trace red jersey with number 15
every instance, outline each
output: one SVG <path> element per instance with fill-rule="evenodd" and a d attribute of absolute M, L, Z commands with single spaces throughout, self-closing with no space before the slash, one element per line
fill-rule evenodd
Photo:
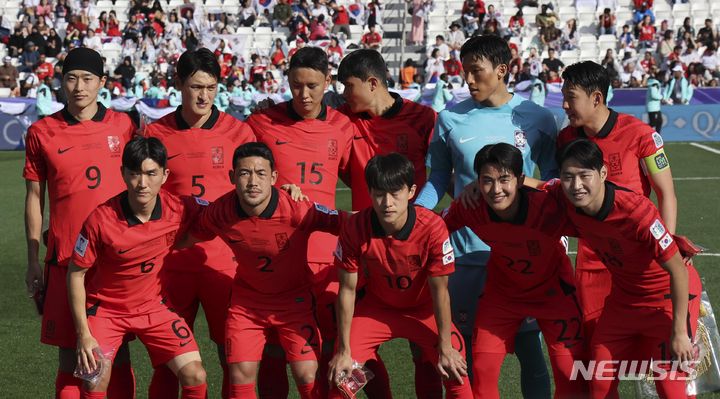
<path fill-rule="evenodd" d="M 126 114 L 114 112 L 99 104 L 97 112 L 89 121 L 78 121 L 65 109 L 38 121 L 29 127 L 26 142 L 26 159 L 22 177 L 28 180 L 47 183 L 49 196 L 50 216 L 46 263 L 67 266 L 72 253 L 74 243 L 83 223 L 91 211 L 100 204 L 125 189 L 120 172 L 122 151 L 135 132 L 135 126 Z"/>
<path fill-rule="evenodd" d="M 228 192 L 210 205 L 191 229 L 192 235 L 203 240 L 218 236 L 232 249 L 238 263 L 230 306 L 241 306 L 269 310 L 287 309 L 287 303 L 307 303 L 308 309 L 313 305 L 310 290 L 310 270 L 307 264 L 307 244 L 310 234 L 315 231 L 323 231 L 338 235 L 344 213 L 329 209 L 319 204 L 306 201 L 296 202 L 285 192 L 272 187 L 271 199 L 265 210 L 258 216 L 248 216 L 242 208 L 235 190 Z"/>
<path fill-rule="evenodd" d="M 336 190 L 340 170 L 346 168 L 350 154 L 353 137 L 358 132 L 347 116 L 324 105 L 317 119 L 304 119 L 295 111 L 290 101 L 276 105 L 262 112 L 251 115 L 248 119 L 249 124 L 260 142 L 264 143 L 272 150 L 276 163 L 278 174 L 277 186 L 285 184 L 297 184 L 311 200 L 335 208 Z M 337 237 L 324 233 L 313 233 L 308 248 L 308 261 L 318 263 L 332 263 L 332 250 L 336 244 Z"/>
<path fill-rule="evenodd" d="M 88 312 L 98 316 L 134 316 L 155 311 L 162 301 L 160 280 L 158 274 L 163 266 L 163 260 L 174 243 L 177 234 L 182 235 L 189 224 L 193 223 L 206 201 L 189 197 L 178 197 L 161 190 L 149 220 L 143 224 L 134 214 L 129 204 L 127 191 L 116 196 L 96 208 L 86 220 L 76 241 L 72 259 L 73 264 L 83 268 L 92 268 L 94 273 L 88 273 L 86 289 Z"/>
<path fill-rule="evenodd" d="M 225 113 L 213 106 L 210 118 L 199 128 L 192 128 L 183 120 L 180 107 L 174 112 L 147 126 L 144 133 L 148 137 L 155 137 L 161 140 L 167 149 L 168 155 L 167 167 L 171 172 L 163 188 L 172 194 L 199 197 L 213 201 L 235 186 L 230 182 L 228 172 L 233 169 L 232 161 L 234 150 L 241 144 L 255 141 L 255 137 L 248 125 Z M 199 243 L 189 248 L 173 251 L 166 261 L 167 267 L 174 271 L 203 271 L 198 266 L 203 265 L 213 270 L 227 270 L 236 268 L 232 253 L 219 238 L 211 241 Z"/>
<path fill-rule="evenodd" d="M 349 116 L 360 132 L 353 137 L 352 150 L 349 168 L 353 210 L 361 210 L 371 206 L 371 201 L 365 179 L 365 167 L 371 158 L 377 155 L 383 155 L 393 152 L 397 152 L 406 156 L 413 163 L 415 170 L 415 184 L 419 193 L 427 179 L 425 159 L 433 132 L 437 116 L 434 110 L 423 105 L 404 99 L 395 93 L 391 93 L 395 100 L 394 105 L 381 116 L 373 117 L 366 113 L 354 114 L 348 105 L 344 105 L 338 110 Z"/>

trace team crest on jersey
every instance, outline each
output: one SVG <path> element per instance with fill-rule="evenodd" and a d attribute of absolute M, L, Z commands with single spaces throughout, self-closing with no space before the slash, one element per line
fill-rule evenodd
<path fill-rule="evenodd" d="M 406 134 L 399 134 L 397 137 L 396 146 L 397 152 L 402 153 L 407 153 L 408 151 L 408 135 Z"/>
<path fill-rule="evenodd" d="M 81 257 L 84 257 L 89 242 L 87 238 L 86 238 L 81 234 L 79 234 L 74 249 L 75 253 Z"/>
<path fill-rule="evenodd" d="M 520 130 L 516 130 L 514 134 L 515 147 L 519 149 L 524 149 L 527 144 L 527 137 L 524 131 Z"/>
<path fill-rule="evenodd" d="M 664 152 L 661 152 L 662 150 L 658 154 L 654 156 L 654 161 L 657 168 L 657 169 L 661 170 L 669 166 L 669 163 L 667 158 Z"/>
<path fill-rule="evenodd" d="M 622 173 L 622 166 L 621 157 L 620 153 L 613 153 L 608 155 L 608 161 L 611 175 L 617 175 Z"/>
<path fill-rule="evenodd" d="M 540 244 L 538 240 L 528 240 L 527 242 L 527 246 L 528 252 L 530 256 L 539 256 L 541 252 L 541 248 Z"/>
<path fill-rule="evenodd" d="M 455 261 L 454 252 L 454 250 L 443 256 L 443 265 L 447 265 L 454 262 Z"/>
<path fill-rule="evenodd" d="M 223 148 L 224 147 L 221 146 L 217 147 L 211 147 L 211 160 L 213 168 L 222 168 L 224 165 L 224 153 Z"/>
<path fill-rule="evenodd" d="M 671 244 L 673 241 L 673 240 L 672 236 L 668 233 L 659 241 L 660 246 L 663 250 L 667 249 Z"/>
<path fill-rule="evenodd" d="M 278 233 L 274 235 L 276 236 L 275 237 L 278 249 L 281 252 L 289 248 L 289 241 L 287 233 Z"/>
<path fill-rule="evenodd" d="M 653 132 L 652 135 L 653 140 L 656 147 L 656 148 L 660 149 L 659 148 L 663 147 L 664 143 L 661 135 L 657 132 Z"/>
<path fill-rule="evenodd" d="M 120 138 L 117 136 L 107 136 L 108 147 L 110 151 L 113 155 L 119 155 L 121 152 L 121 148 Z"/>
<path fill-rule="evenodd" d="M 166 233 L 165 238 L 167 246 L 171 246 L 175 243 L 176 235 L 177 231 L 172 231 L 168 233 Z"/>
<path fill-rule="evenodd" d="M 655 219 L 653 223 L 650 228 L 650 231 L 653 236 L 656 240 L 658 240 L 666 233 L 666 229 L 662 223 L 659 219 Z"/>
<path fill-rule="evenodd" d="M 410 271 L 416 271 L 420 269 L 421 269 L 421 267 L 422 259 L 420 255 L 408 255 L 407 260 Z"/>
<path fill-rule="evenodd" d="M 328 142 L 328 159 L 331 160 L 337 160 L 338 154 L 338 143 L 336 139 L 329 139 Z"/>

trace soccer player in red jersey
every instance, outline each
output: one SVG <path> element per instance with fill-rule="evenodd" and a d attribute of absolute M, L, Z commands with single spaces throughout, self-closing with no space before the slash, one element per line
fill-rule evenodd
<path fill-rule="evenodd" d="M 338 109 L 349 116 L 360 132 L 353 137 L 352 154 L 348 171 L 350 185 L 352 189 L 352 210 L 361 210 L 371 206 L 371 199 L 364 178 L 365 167 L 372 157 L 397 151 L 409 158 L 415 167 L 415 183 L 419 191 L 426 182 L 425 158 L 433 131 L 437 115 L 431 108 L 402 98 L 397 94 L 388 92 L 386 76 L 387 68 L 385 62 L 378 51 L 367 49 L 361 49 L 351 53 L 344 58 L 338 68 L 338 79 L 345 87 L 343 94 L 347 104 Z"/>
<path fill-rule="evenodd" d="M 74 242 L 85 219 L 93 208 L 121 191 L 124 186 L 118 173 L 123 149 L 134 133 L 135 128 L 128 115 L 108 110 L 96 101 L 98 92 L 104 86 L 103 61 L 97 52 L 83 47 L 69 51 L 63 66 L 63 86 L 68 102 L 66 108 L 35 123 L 29 128 L 26 140 L 26 159 L 23 176 L 26 180 L 25 220 L 28 251 L 27 288 L 31 295 L 40 296 L 44 293 L 45 299 L 39 306 L 43 306 L 41 342 L 59 347 L 59 365 L 55 385 L 57 399 L 79 399 L 81 381 L 74 377 L 76 337 L 67 297 L 65 280 Z M 134 378 L 130 367 L 127 346 L 123 345 L 119 351 L 109 395 L 111 399 L 134 397 Z M 45 189 L 49 191 L 50 217 L 44 273 L 40 265 L 39 252 L 42 232 Z"/>
<path fill-rule="evenodd" d="M 232 292 L 231 303 L 226 324 L 226 355 L 231 378 L 230 398 L 254 398 L 256 374 L 268 336 L 276 334 L 285 352 L 301 398 L 320 398 L 319 385 L 315 384 L 321 342 L 313 311 L 310 271 L 307 264 L 307 244 L 311 233 L 318 230 L 338 234 L 342 215 L 316 203 L 294 201 L 288 194 L 273 187 L 278 177 L 272 152 L 264 143 L 246 143 L 235 150 L 231 178 L 236 187 L 209 206 L 192 230 L 192 235 L 200 239 L 209 239 L 219 235 L 232 250 L 239 262 Z"/>
<path fill-rule="evenodd" d="M 654 380 L 661 398 L 684 398 L 686 383 L 686 368 L 677 368 L 679 362 L 695 360 L 692 341 L 697 325 L 701 287 L 699 276 L 692 265 L 684 263 L 672 234 L 652 202 L 647 197 L 607 181 L 609 174 L 600 146 L 586 139 L 579 139 L 568 144 L 559 155 L 561 167 L 560 184 L 550 185 L 548 190 L 560 199 L 574 228 L 605 264 L 612 276 L 612 288 L 599 319 L 591 342 L 592 354 L 591 359 L 597 362 L 613 360 L 654 360 L 658 368 L 682 370 Z M 593 373 L 591 388 L 592 398 L 617 398 L 618 368 L 607 367 Z"/>
<path fill-rule="evenodd" d="M 477 306 L 472 345 L 474 398 L 499 398 L 498 384 L 501 367 L 506 354 L 514 351 L 514 343 L 518 328 L 527 316 L 535 317 L 547 343 L 556 389 L 555 398 L 581 398 L 587 396 L 586 383 L 581 380 L 571 381 L 573 361 L 579 358 L 583 351 L 581 310 L 575 294 L 572 266 L 560 241 L 562 235 L 571 232 L 566 215 L 553 196 L 547 193 L 523 186 L 523 154 L 511 144 L 499 143 L 484 146 L 475 156 L 474 166 L 482 199 L 476 209 L 466 208 L 459 199 L 454 201 L 443 216 L 450 232 L 466 226 L 491 247 L 485 290 Z"/>
<path fill-rule="evenodd" d="M 126 334 L 134 334 L 145 344 L 153 365 L 166 364 L 178 377 L 182 383 L 182 399 L 204 399 L 206 395 L 206 379 L 197 345 L 184 320 L 170 309 L 162 296 L 159 275 L 165 257 L 174 243 L 177 233 L 181 235 L 200 213 L 201 205 L 207 205 L 206 201 L 189 197 L 181 198 L 160 190 L 170 171 L 166 167 L 167 151 L 158 139 L 137 136 L 128 143 L 123 152 L 121 173 L 127 189 L 96 208 L 85 221 L 75 244 L 67 278 L 68 294 L 77 338 L 77 355 L 79 368 L 87 373 L 100 366 L 92 351 L 99 349 L 102 353 L 119 348 Z M 96 384 L 85 383 L 81 395 L 83 399 L 105 399 L 110 370 L 105 368 Z M 99 360 L 106 366 L 114 360 L 111 354 L 107 360 Z"/>
<path fill-rule="evenodd" d="M 182 105 L 174 112 L 167 115 L 155 123 L 146 126 L 145 136 L 159 138 L 167 148 L 169 154 L 168 165 L 171 171 L 164 189 L 173 194 L 200 197 L 213 201 L 233 187 L 227 176 L 232 167 L 231 151 L 243 143 L 255 141 L 255 137 L 248 125 L 217 109 L 213 104 L 220 75 L 220 67 L 214 54 L 206 48 L 184 52 L 177 62 L 177 82 L 182 94 Z M 166 258 L 161 280 L 167 297 L 174 308 L 192 328 L 200 305 L 201 303 L 207 320 L 211 339 L 217 344 L 223 371 L 223 397 L 227 398 L 228 379 L 223 346 L 225 341 L 224 328 L 236 265 L 232 252 L 219 238 L 187 248 L 173 251 Z M 163 366 L 155 370 L 150 387 L 149 399 L 177 398 L 178 383 L 174 373 Z"/>
<path fill-rule="evenodd" d="M 610 81 L 605 69 L 591 60 L 568 66 L 563 73 L 563 106 L 568 116 L 570 125 L 561 131 L 557 140 L 558 150 L 576 138 L 587 138 L 597 144 L 602 150 L 608 173 L 607 180 L 648 197 L 652 188 L 657 196 L 661 216 L 671 234 L 675 233 L 677 217 L 677 204 L 669 162 L 664 150 L 662 137 L 653 128 L 631 115 L 617 113 L 607 107 L 605 100 Z M 576 262 L 576 279 L 579 296 L 583 309 L 586 330 L 585 335 L 588 343 L 607 296 L 611 289 L 610 273 L 600 259 L 584 241 L 579 240 Z"/>
<path fill-rule="evenodd" d="M 278 176 L 277 185 L 295 183 L 312 200 L 334 208 L 337 183 L 340 171 L 346 168 L 354 135 L 358 132 L 347 116 L 323 104 L 323 96 L 330 81 L 329 67 L 326 53 L 319 47 L 305 47 L 298 50 L 290 62 L 288 76 L 292 99 L 251 115 L 247 120 L 258 140 L 269 147 L 278 161 L 276 165 Z M 335 336 L 334 304 L 337 296 L 337 273 L 333 267 L 332 250 L 336 245 L 337 237 L 326 233 L 312 234 L 308 247 L 308 262 L 313 274 L 313 284 L 317 305 L 316 309 L 323 345 L 320 375 L 325 375 L 327 363 L 332 355 Z M 287 397 L 289 387 L 282 381 L 287 381 L 285 360 L 277 343 L 271 343 L 261 363 L 258 380 L 260 396 L 274 398 Z"/>
<path fill-rule="evenodd" d="M 463 340 L 451 321 L 447 276 L 454 271 L 454 253 L 449 241 L 447 228 L 440 217 L 429 210 L 412 205 L 410 201 L 416 190 L 414 182 L 415 171 L 411 162 L 401 154 L 392 153 L 384 156 L 379 155 L 371 159 L 366 168 L 366 180 L 373 201 L 372 206 L 353 215 L 343 226 L 335 256 L 339 271 L 340 289 L 338 300 L 338 342 L 336 354 L 331 361 L 328 378 L 333 384 L 344 374 L 350 374 L 353 360 L 362 364 L 375 357 L 378 347 L 383 343 L 395 338 L 404 338 L 416 343 L 424 359 L 436 365 L 443 377 L 448 398 L 472 398 L 472 393 L 467 376 Z M 361 272 L 366 277 L 365 296 L 355 305 L 358 276 Z M 337 389 L 333 389 L 331 397 L 342 397 Z"/>

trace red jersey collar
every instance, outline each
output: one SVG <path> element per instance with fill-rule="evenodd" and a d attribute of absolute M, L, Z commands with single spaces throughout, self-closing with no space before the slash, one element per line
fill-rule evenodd
<path fill-rule="evenodd" d="M 130 206 L 127 191 L 124 191 L 120 196 L 120 202 L 123 214 L 127 222 L 130 227 L 137 225 L 144 224 L 137 217 Z M 158 220 L 162 217 L 162 207 L 160 194 L 158 193 L 155 205 L 151 214 L 149 221 Z"/>
<path fill-rule="evenodd" d="M 394 235 L 394 238 L 403 241 L 407 240 L 412 232 L 416 219 L 416 212 L 412 203 L 410 203 L 408 207 L 408 215 L 406 223 L 399 232 Z M 374 210 L 371 210 L 371 218 L 372 236 L 374 237 L 383 238 L 388 236 L 381 225 L 377 215 Z"/>
<path fill-rule="evenodd" d="M 617 122 L 619 116 L 617 112 L 612 109 L 608 109 L 610 110 L 610 114 L 607 120 L 601 129 L 595 137 L 604 138 L 608 136 L 614 128 Z M 579 132 L 581 136 L 586 138 L 588 137 L 583 128 L 579 128 Z"/>
<path fill-rule="evenodd" d="M 220 112 L 214 104 L 211 110 L 211 114 L 207 121 L 199 128 L 209 130 L 213 128 L 219 119 L 220 115 Z M 181 112 L 182 106 L 178 106 L 175 112 L 175 120 L 178 130 L 187 130 L 191 128 L 187 122 L 182 118 Z"/>
<path fill-rule="evenodd" d="M 615 190 L 626 191 L 631 191 L 623 187 L 618 186 L 612 182 L 606 181 L 605 184 L 605 195 L 604 199 L 600 209 L 595 216 L 585 215 L 591 217 L 592 217 L 599 221 L 603 221 L 609 216 L 610 212 L 614 209 L 615 195 Z M 586 215 L 580 208 L 576 208 L 577 212 Z"/>
<path fill-rule="evenodd" d="M 292 105 L 292 101 L 287 101 L 287 110 L 288 116 L 292 119 L 296 121 L 301 121 L 305 119 L 298 114 L 295 110 Z M 321 111 L 315 119 L 322 121 L 325 121 L 327 118 L 327 107 L 324 101 L 321 105 Z"/>
<path fill-rule="evenodd" d="M 101 122 L 104 120 L 107 110 L 105 106 L 97 102 L 98 108 L 95 114 L 91 119 L 92 121 L 97 122 Z M 77 120 L 68 110 L 67 106 L 63 108 L 62 113 L 63 118 L 68 125 L 77 125 L 82 121 Z"/>
<path fill-rule="evenodd" d="M 528 215 L 529 203 L 527 192 L 529 190 L 534 190 L 529 187 L 522 187 L 518 192 L 520 204 L 517 213 L 515 217 L 510 223 L 516 225 L 521 225 L 525 224 Z M 491 209 L 489 205 L 486 204 L 487 210 L 490 218 L 493 222 L 500 223 L 508 223 L 508 221 L 502 219 Z"/>
<path fill-rule="evenodd" d="M 398 94 L 394 92 L 388 92 L 393 97 L 394 101 L 393 105 L 380 116 L 386 119 L 390 119 L 398 115 L 402 109 L 404 102 L 403 98 Z M 372 117 L 368 112 L 364 112 L 359 114 L 361 119 L 371 119 Z"/>
<path fill-rule="evenodd" d="M 271 191 L 271 196 L 270 201 L 268 205 L 258 217 L 262 219 L 270 219 L 274 214 L 278 206 L 279 198 L 279 194 L 276 188 L 272 186 Z M 240 201 L 236 193 L 235 197 L 236 201 L 236 209 L 239 217 L 244 219 L 250 217 L 242 208 L 240 205 Z"/>

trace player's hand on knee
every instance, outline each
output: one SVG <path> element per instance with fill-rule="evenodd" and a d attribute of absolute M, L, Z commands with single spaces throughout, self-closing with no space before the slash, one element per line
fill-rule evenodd
<path fill-rule="evenodd" d="M 464 207 L 469 209 L 473 209 L 479 206 L 482 202 L 482 198 L 479 184 L 477 181 L 473 181 L 473 182 L 464 187 L 464 188 L 458 197 Z"/>
<path fill-rule="evenodd" d="M 329 363 L 328 374 L 328 380 L 331 386 L 336 386 L 340 379 L 351 374 L 353 366 L 353 362 L 352 357 L 346 354 L 338 353 L 333 356 Z"/>
<path fill-rule="evenodd" d="M 439 351 L 439 355 L 437 367 L 439 372 L 444 379 L 454 379 L 463 385 L 463 377 L 467 377 L 467 364 L 465 359 L 460 352 L 451 347 L 447 349 L 442 349 Z"/>
<path fill-rule="evenodd" d="M 280 187 L 280 188 L 288 193 L 294 201 L 301 201 L 308 200 L 308 196 L 304 195 L 300 187 L 294 184 L 285 184 L 281 186 Z"/>
<path fill-rule="evenodd" d="M 80 371 L 87 374 L 92 372 L 98 368 L 99 366 L 96 360 L 93 352 L 95 348 L 98 348 L 98 343 L 92 335 L 85 335 L 83 336 L 79 336 L 77 342 L 77 364 Z"/>
<path fill-rule="evenodd" d="M 29 296 L 32 297 L 35 293 L 39 291 L 43 285 L 43 274 L 42 269 L 38 261 L 29 261 L 28 263 L 25 280 L 27 291 Z"/>
<path fill-rule="evenodd" d="M 691 342 L 689 338 L 686 334 L 678 334 L 680 335 L 673 334 L 672 338 L 671 345 L 672 354 L 674 358 L 681 362 L 685 362 L 689 361 L 694 360 L 694 350 Z"/>

